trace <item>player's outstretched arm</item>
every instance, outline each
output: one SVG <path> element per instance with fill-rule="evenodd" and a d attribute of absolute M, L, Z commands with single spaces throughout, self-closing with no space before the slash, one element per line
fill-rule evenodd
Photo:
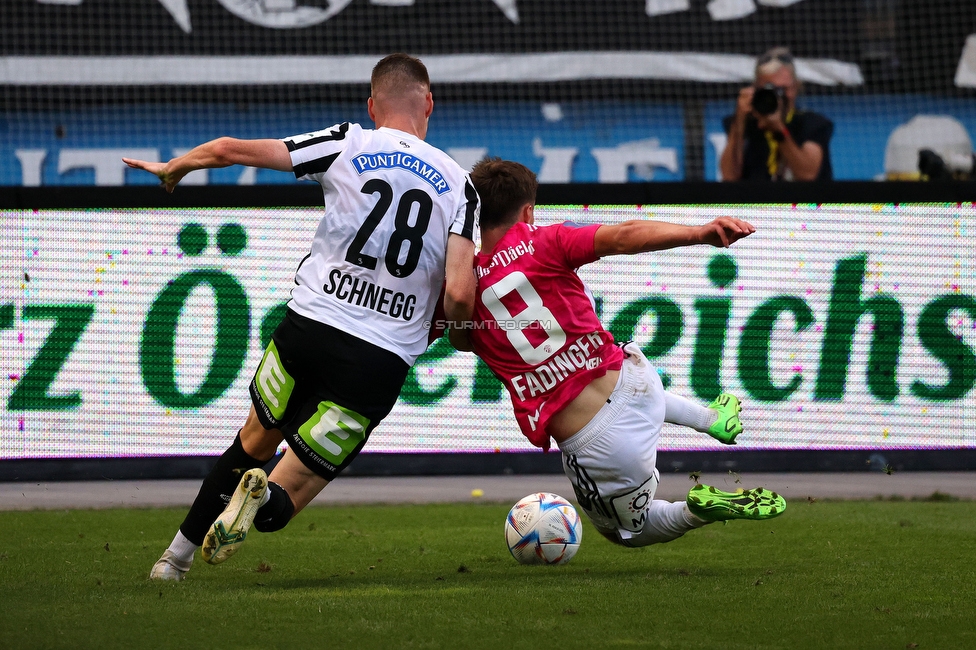
<path fill-rule="evenodd" d="M 699 244 L 705 244 L 717 247 L 727 247 L 736 241 L 755 232 L 755 228 L 746 221 L 730 217 L 720 217 L 704 225 L 692 226 L 656 221 L 628 221 L 614 226 L 601 226 L 595 233 L 595 252 L 600 257 L 617 254 L 633 254 Z"/>
<path fill-rule="evenodd" d="M 166 163 L 145 161 L 123 158 L 124 162 L 130 167 L 145 170 L 156 175 L 161 181 L 167 192 L 172 192 L 176 185 L 190 172 L 202 169 L 219 168 L 237 164 L 283 171 L 292 171 L 293 167 L 287 147 L 283 141 L 270 139 L 244 140 L 226 137 L 222 137 L 197 146 L 182 156 L 172 159 Z"/>
<path fill-rule="evenodd" d="M 451 233 L 448 238 L 446 261 L 446 274 L 444 300 L 445 319 L 451 323 L 470 322 L 473 316 L 477 286 L 477 282 L 474 272 L 474 243 L 470 239 Z M 452 326 L 448 332 L 449 340 L 456 349 L 464 351 L 471 351 L 470 330 Z"/>

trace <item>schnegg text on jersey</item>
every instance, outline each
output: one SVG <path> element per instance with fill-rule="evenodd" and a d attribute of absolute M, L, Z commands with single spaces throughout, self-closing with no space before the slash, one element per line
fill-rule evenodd
<path fill-rule="evenodd" d="M 409 321 L 414 316 L 417 299 L 414 294 L 406 294 L 382 287 L 365 279 L 353 276 L 338 269 L 332 269 L 328 276 L 328 282 L 322 287 L 325 293 L 349 304 L 367 308 L 381 314 Z"/>

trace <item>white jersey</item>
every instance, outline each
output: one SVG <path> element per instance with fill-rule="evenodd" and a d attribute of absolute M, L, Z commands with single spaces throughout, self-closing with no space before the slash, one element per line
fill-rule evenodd
<path fill-rule="evenodd" d="M 324 189 L 325 214 L 316 231 L 309 255 L 300 263 L 289 307 L 299 314 L 335 327 L 398 355 L 411 365 L 427 347 L 428 333 L 424 323 L 431 319 L 445 276 L 446 247 L 449 232 L 473 239 L 480 209 L 479 199 L 466 172 L 447 154 L 412 135 L 391 128 L 364 129 L 358 124 L 342 123 L 326 130 L 285 138 L 297 179 L 317 180 Z"/>

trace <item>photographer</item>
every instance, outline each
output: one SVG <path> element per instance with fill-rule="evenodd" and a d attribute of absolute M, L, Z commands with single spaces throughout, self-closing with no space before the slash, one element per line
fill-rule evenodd
<path fill-rule="evenodd" d="M 787 48 L 777 46 L 758 58 L 755 70 L 755 84 L 740 90 L 735 113 L 724 118 L 723 125 L 728 135 L 727 144 L 720 158 L 721 173 L 724 181 L 751 180 L 833 180 L 829 151 L 829 141 L 833 132 L 833 123 L 822 115 L 798 109 L 794 103 L 801 87 L 796 75 L 793 56 Z"/>

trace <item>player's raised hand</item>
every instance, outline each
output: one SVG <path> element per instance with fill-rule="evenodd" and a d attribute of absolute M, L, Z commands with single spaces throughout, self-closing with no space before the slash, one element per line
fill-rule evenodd
<path fill-rule="evenodd" d="M 175 187 L 179 182 L 186 175 L 186 171 L 180 172 L 173 171 L 171 163 L 151 162 L 126 158 L 121 158 L 130 168 L 142 169 L 156 175 L 160 180 L 167 192 L 172 193 Z"/>
<path fill-rule="evenodd" d="M 700 227 L 701 243 L 707 244 L 717 247 L 729 247 L 732 243 L 750 235 L 755 232 L 755 227 L 743 220 L 731 217 L 720 217 Z"/>

